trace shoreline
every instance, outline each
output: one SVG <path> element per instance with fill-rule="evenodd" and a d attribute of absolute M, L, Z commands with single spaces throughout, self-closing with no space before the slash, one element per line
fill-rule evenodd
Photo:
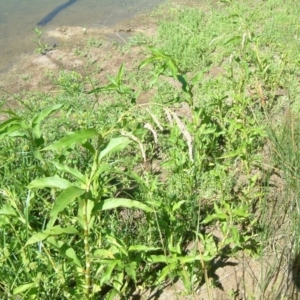
<path fill-rule="evenodd" d="M 30 23 L 27 17 L 23 25 L 22 34 L 17 36 L 13 27 L 11 29 L 3 28 L 3 32 L 8 32 L 3 37 L 2 41 L 4 45 L 2 54 L 0 70 L 0 76 L 4 76 L 5 74 L 9 73 L 11 69 L 24 60 L 24 57 L 30 56 L 34 51 L 36 47 L 34 43 L 36 37 L 33 31 L 32 31 L 35 25 Z M 98 22 L 102 22 L 102 24 L 109 27 L 113 27 L 119 23 L 128 20 L 127 18 L 132 19 L 136 18 L 140 14 L 151 12 L 148 7 L 152 5 L 144 5 L 145 12 L 140 11 L 140 6 L 137 2 L 136 9 L 131 12 L 123 9 L 123 10 L 117 10 L 114 16 L 110 16 L 110 20 L 109 22 L 103 17 L 97 20 L 94 17 L 95 23 L 89 24 L 89 22 L 75 20 L 72 16 L 70 20 L 72 25 L 68 26 L 62 25 L 60 20 L 53 22 L 54 26 L 51 24 L 45 28 L 38 28 L 45 32 L 44 33 L 45 38 L 48 33 L 57 28 L 64 27 L 74 27 L 85 26 L 90 29 L 91 28 L 97 27 Z M 19 23 L 15 26 L 18 28 L 21 26 Z M 130 18 L 130 14 L 134 14 L 134 16 Z M 124 15 L 120 13 L 124 10 Z M 161 4 L 160 2 L 154 9 Z M 114 7 L 112 4 L 112 10 Z M 81 24 L 79 25 L 73 25 L 75 24 Z M 9 39 L 7 36 L 8 33 Z M 70 16 L 66 17 L 70 18 Z"/>

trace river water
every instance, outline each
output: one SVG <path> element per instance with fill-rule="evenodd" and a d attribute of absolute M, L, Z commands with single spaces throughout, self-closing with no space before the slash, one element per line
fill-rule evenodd
<path fill-rule="evenodd" d="M 57 7 L 67 2 L 67 0 L 0 0 L 0 72 L 6 71 L 17 62 L 19 57 L 26 53 L 33 52 L 36 46 L 33 41 L 36 37 L 33 31 L 37 23 Z M 50 30 L 60 26 L 77 26 L 90 27 L 102 25 L 107 26 L 113 25 L 119 21 L 130 18 L 141 12 L 152 9 L 158 4 L 163 2 L 163 0 L 78 0 L 61 10 L 56 16 L 44 26 L 38 26 L 43 30 Z"/>

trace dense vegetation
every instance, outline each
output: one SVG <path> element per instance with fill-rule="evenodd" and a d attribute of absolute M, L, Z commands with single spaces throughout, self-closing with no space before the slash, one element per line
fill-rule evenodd
<path fill-rule="evenodd" d="M 9 108 L 10 96 L 2 93 L 0 167 L 0 299 L 111 299 L 118 295 L 127 299 L 132 291 L 158 286 L 167 281 L 181 279 L 188 294 L 196 297 L 196 290 L 204 284 L 212 290 L 214 282 L 210 279 L 216 262 L 241 253 L 258 259 L 268 257 L 269 268 L 263 272 L 259 283 L 259 294 L 248 295 L 248 299 L 292 299 L 291 281 L 274 282 L 280 276 L 297 279 L 299 232 L 299 204 L 297 195 L 299 186 L 299 113 L 300 37 L 299 20 L 300 2 L 271 0 L 267 1 L 223 1 L 220 6 L 197 8 L 170 7 L 168 11 L 168 20 L 160 22 L 157 37 L 137 35 L 126 46 L 120 46 L 120 51 L 130 51 L 131 47 L 143 46 L 148 56 L 129 73 L 123 64 L 117 74 L 111 74 L 107 86 L 74 72 L 62 71 L 52 77 L 58 92 L 45 94 L 37 92 L 13 97 L 19 103 L 17 111 Z"/>

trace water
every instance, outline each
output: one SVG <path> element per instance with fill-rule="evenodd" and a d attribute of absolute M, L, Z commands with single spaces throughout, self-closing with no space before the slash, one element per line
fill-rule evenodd
<path fill-rule="evenodd" d="M 30 53 L 34 51 L 35 47 L 33 40 L 35 36 L 32 30 L 40 20 L 41 20 L 55 8 L 67 2 L 67 0 L 0 0 L 0 72 L 4 72 L 17 62 L 19 57 L 26 53 Z M 61 11 L 48 23 L 44 26 L 39 28 L 46 30 L 50 30 L 60 26 L 78 26 L 91 27 L 100 24 L 107 26 L 112 25 L 119 21 L 130 18 L 140 12 L 152 9 L 164 0 L 78 0 Z"/>

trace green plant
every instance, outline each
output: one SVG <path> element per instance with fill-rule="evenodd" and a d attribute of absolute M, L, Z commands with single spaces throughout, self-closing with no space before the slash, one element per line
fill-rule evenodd
<path fill-rule="evenodd" d="M 31 235 L 25 246 L 29 247 L 38 243 L 51 261 L 53 260 L 49 254 L 50 249 L 56 249 L 60 255 L 68 260 L 73 271 L 76 284 L 76 291 L 67 291 L 77 298 L 82 299 L 82 297 L 89 299 L 102 289 L 107 280 L 101 280 L 99 284 L 92 284 L 91 276 L 95 273 L 94 264 L 99 264 L 99 260 L 91 254 L 96 250 L 96 255 L 100 251 L 96 245 L 91 240 L 91 236 L 95 219 L 100 217 L 99 212 L 121 207 L 136 208 L 150 212 L 154 211 L 148 206 L 135 200 L 120 198 L 109 198 L 106 189 L 107 176 L 111 165 L 103 161 L 105 157 L 109 156 L 113 153 L 121 150 L 128 145 L 130 139 L 123 137 L 111 138 L 107 143 L 104 137 L 93 129 L 85 129 L 71 134 L 39 150 L 34 148 L 33 152 L 38 160 L 54 166 L 58 173 L 67 175 L 67 179 L 58 175 L 38 178 L 30 182 L 28 186 L 29 190 L 49 188 L 56 194 L 55 190 L 63 190 L 54 199 L 54 203 L 47 218 L 46 225 L 36 233 L 27 225 L 27 235 Z M 44 143 L 40 130 L 40 122 L 62 106 L 57 105 L 43 111 L 34 118 L 30 127 L 23 125 L 20 119 L 13 118 L 7 121 L 2 127 L 2 138 L 6 137 L 27 136 L 34 147 L 40 147 Z M 90 157 L 92 165 L 86 169 L 86 173 L 81 173 L 78 169 L 71 167 L 64 163 L 63 152 L 67 149 L 75 149 L 78 142 Z M 82 261 L 71 246 L 58 238 L 65 234 L 82 236 L 81 244 L 85 259 Z M 78 210 L 78 214 L 73 216 L 72 226 L 63 226 L 65 222 L 63 217 L 63 213 L 67 207 L 71 206 L 74 202 Z M 35 278 L 33 282 L 14 287 L 13 293 L 16 294 L 38 288 L 39 278 Z M 8 216 L 18 216 L 11 205 L 2 207 L 2 212 L 7 211 L 4 215 L 4 222 Z M 43 155 L 47 151 L 51 151 L 57 160 L 48 161 Z M 109 267 L 104 278 L 109 279 L 113 270 Z M 52 263 L 54 269 L 59 275 L 61 271 Z M 127 272 L 132 275 L 133 270 L 126 267 Z M 86 140 L 95 139 L 95 144 Z M 33 195 L 29 201 L 35 201 Z M 105 225 L 105 218 L 101 223 Z M 45 175 L 48 170 L 44 168 Z M 114 284 L 116 291 L 120 292 Z M 138 247 L 133 249 L 138 252 Z M 29 194 L 36 194 L 30 191 Z M 104 267 L 100 267 L 99 271 Z"/>
<path fill-rule="evenodd" d="M 132 104 L 135 104 L 138 93 L 136 92 L 132 89 L 124 84 L 124 80 L 123 78 L 125 69 L 123 63 L 120 68 L 116 77 L 115 78 L 111 76 L 108 75 L 108 79 L 111 83 L 103 87 L 98 87 L 90 91 L 89 94 L 97 94 L 101 92 L 105 92 L 114 91 L 118 93 L 120 95 L 129 97 L 130 100 Z"/>
<path fill-rule="evenodd" d="M 201 12 L 196 8 L 164 7 L 158 15 L 163 18 L 156 37 L 146 39 L 139 35 L 132 40 L 135 46 L 151 41 L 156 46 L 146 48 L 151 54 L 136 68 L 125 72 L 124 62 L 115 76 L 110 75 L 108 84 L 97 87 L 99 78 L 87 77 L 75 72 L 64 71 L 50 76 L 59 89 L 52 93 L 35 92 L 1 96 L 0 155 L 0 298 L 53 299 L 113 299 L 116 295 L 128 299 L 133 290 L 155 288 L 181 279 L 188 294 L 196 297 L 195 290 L 206 284 L 210 299 L 215 288 L 223 283 L 215 279 L 217 262 L 223 262 L 232 256 L 243 261 L 251 256 L 251 261 L 239 282 L 243 286 L 244 298 L 275 299 L 292 298 L 295 293 L 287 277 L 297 281 L 298 267 L 298 160 L 299 64 L 297 23 L 299 3 L 272 0 L 249 2 L 228 1 L 220 9 L 201 3 Z M 255 256 L 262 266 L 251 271 L 252 281 L 246 275 Z M 248 281 L 255 282 L 253 292 L 246 289 Z M 239 297 L 240 290 L 232 289 L 231 297 Z M 89 40 L 90 46 L 99 45 L 97 38 Z M 130 48 L 115 47 L 122 55 Z M 84 55 L 84 51 L 75 50 L 78 55 Z M 91 91 L 86 93 L 87 86 L 92 86 Z M 20 106 L 13 106 L 16 100 Z"/>
<path fill-rule="evenodd" d="M 90 47 L 94 47 L 98 48 L 102 46 L 103 42 L 101 40 L 97 39 L 96 39 L 92 37 L 93 38 L 89 38 L 88 42 L 88 46 Z"/>
<path fill-rule="evenodd" d="M 63 71 L 59 72 L 58 76 L 53 78 L 53 81 L 55 85 L 61 88 L 64 92 L 70 96 L 74 96 L 80 94 L 84 92 L 84 85 L 85 81 L 80 74 L 74 71 L 69 72 L 67 71 Z"/>
<path fill-rule="evenodd" d="M 43 31 L 39 30 L 37 27 L 33 29 L 34 33 L 35 33 L 36 37 L 35 43 L 37 44 L 37 49 L 36 47 L 35 52 L 41 54 L 45 55 L 48 50 L 49 52 L 49 45 L 43 42 Z"/>

